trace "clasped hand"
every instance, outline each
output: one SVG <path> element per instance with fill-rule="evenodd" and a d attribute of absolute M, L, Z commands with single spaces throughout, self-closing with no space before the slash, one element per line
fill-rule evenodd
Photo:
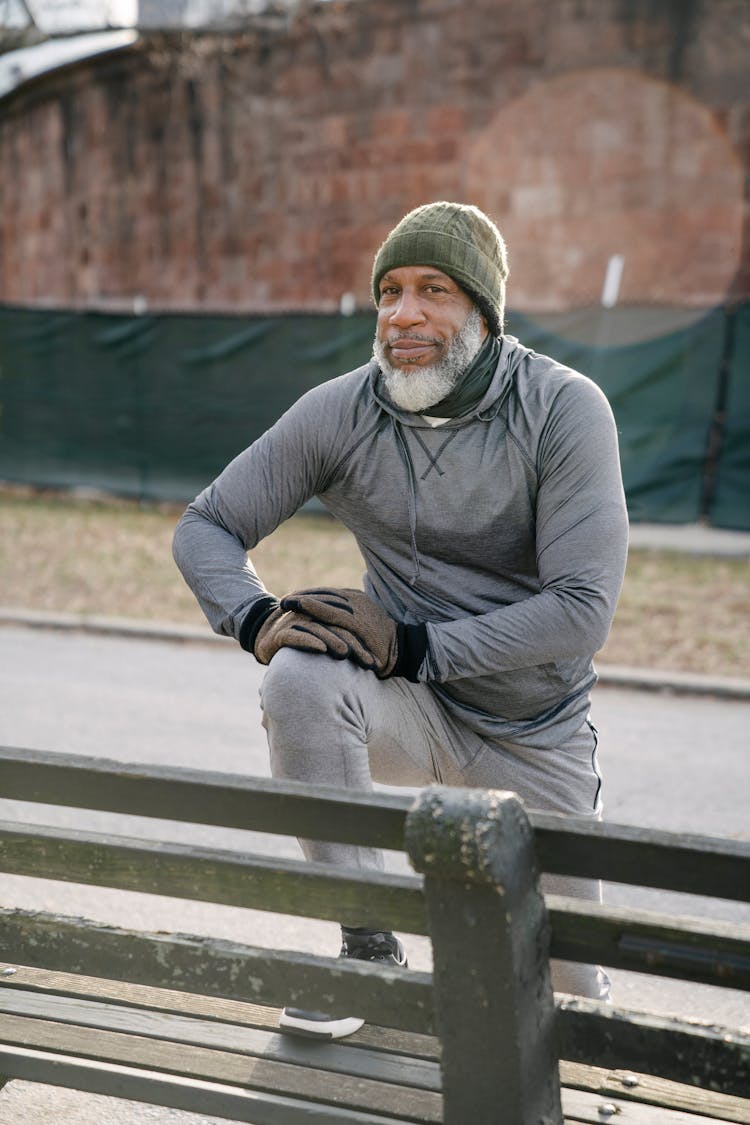
<path fill-rule="evenodd" d="M 303 651 L 325 653 L 336 659 L 349 659 L 359 666 L 372 671 L 381 679 L 392 675 L 398 656 L 397 624 L 360 590 L 344 588 L 316 588 L 288 594 L 263 623 L 255 639 L 254 652 L 259 662 L 267 664 L 280 647 L 292 647 Z"/>

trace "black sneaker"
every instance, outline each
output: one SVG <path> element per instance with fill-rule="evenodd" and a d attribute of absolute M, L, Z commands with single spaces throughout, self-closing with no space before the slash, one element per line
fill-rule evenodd
<path fill-rule="evenodd" d="M 339 1017 L 315 1011 L 307 1011 L 285 1006 L 280 1017 L 280 1029 L 283 1033 L 325 1040 L 339 1039 L 351 1035 L 362 1027 L 365 1021 L 358 1017 Z M 403 944 L 391 932 L 346 930 L 342 928 L 342 945 L 339 957 L 378 962 L 385 964 L 408 967 Z"/>

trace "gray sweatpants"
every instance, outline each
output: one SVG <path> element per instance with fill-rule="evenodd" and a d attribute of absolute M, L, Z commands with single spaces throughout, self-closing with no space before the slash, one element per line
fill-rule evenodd
<path fill-rule="evenodd" d="M 529 808 L 599 818 L 601 779 L 596 765 L 596 733 L 586 722 L 575 736 L 553 751 L 526 747 L 507 742 L 489 742 L 457 721 L 445 710 L 427 684 L 413 684 L 401 678 L 380 679 L 350 662 L 284 648 L 273 657 L 260 690 L 264 725 L 267 731 L 273 777 L 361 790 L 371 789 L 372 781 L 401 786 L 449 785 L 507 789 L 518 792 Z M 568 962 L 552 962 L 554 989 L 605 1000 L 608 995 L 608 978 L 599 968 Z M 350 845 L 301 840 L 307 859 L 350 866 L 383 869 L 383 858 L 379 851 Z M 557 876 L 543 876 L 545 892 L 601 901 L 600 882 Z M 356 919 L 341 919 L 350 925 L 357 925 Z"/>

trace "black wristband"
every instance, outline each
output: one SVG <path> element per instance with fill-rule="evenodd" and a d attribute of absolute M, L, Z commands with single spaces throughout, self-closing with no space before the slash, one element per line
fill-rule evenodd
<path fill-rule="evenodd" d="M 239 643 L 244 650 L 254 654 L 255 639 L 265 619 L 278 608 L 280 604 L 279 599 L 271 595 L 267 595 L 254 603 L 241 624 L 238 637 Z"/>
<path fill-rule="evenodd" d="M 396 676 L 401 676 L 414 683 L 418 682 L 418 672 L 427 652 L 427 632 L 425 623 L 415 625 L 407 624 L 397 624 L 398 657 L 391 675 Z"/>

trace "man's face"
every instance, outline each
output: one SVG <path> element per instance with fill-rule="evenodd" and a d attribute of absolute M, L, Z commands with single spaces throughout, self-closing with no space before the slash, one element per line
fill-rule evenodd
<path fill-rule="evenodd" d="M 388 392 L 397 406 L 416 412 L 429 408 L 447 396 L 460 379 L 487 335 L 486 324 L 468 294 L 450 277 L 434 267 L 408 266 L 390 270 L 381 280 L 374 354 L 382 370 Z"/>
<path fill-rule="evenodd" d="M 378 310 L 377 337 L 383 347 L 391 365 L 405 369 L 429 366 L 437 363 L 454 337 L 464 324 L 473 307 L 472 299 L 452 278 L 434 267 L 407 266 L 390 270 L 380 281 Z"/>

